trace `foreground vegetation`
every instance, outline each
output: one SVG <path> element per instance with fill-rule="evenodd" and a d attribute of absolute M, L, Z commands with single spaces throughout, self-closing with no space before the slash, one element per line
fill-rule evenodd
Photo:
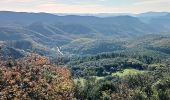
<path fill-rule="evenodd" d="M 170 66 L 168 59 L 144 55 L 133 55 L 121 53 L 104 53 L 97 55 L 66 59 L 64 58 L 61 63 L 65 63 L 68 67 L 63 66 L 65 65 L 57 65 L 51 64 L 49 60 L 45 57 L 34 54 L 30 54 L 25 57 L 21 59 L 15 60 L 10 59 L 6 61 L 1 60 L 0 65 L 0 99 L 15 100 L 19 99 L 38 100 L 73 100 L 71 99 L 80 100 L 170 100 Z"/>
<path fill-rule="evenodd" d="M 7 61 L 1 61 L 0 64 L 0 99 L 3 100 L 22 100 L 20 99 L 29 100 L 61 100 L 59 99 L 65 100 L 69 100 L 73 98 L 73 86 L 74 84 L 71 78 L 71 76 L 70 71 L 66 68 L 62 66 L 58 66 L 50 64 L 47 58 L 35 54 L 31 54 L 26 57 L 15 61 L 11 60 Z"/>

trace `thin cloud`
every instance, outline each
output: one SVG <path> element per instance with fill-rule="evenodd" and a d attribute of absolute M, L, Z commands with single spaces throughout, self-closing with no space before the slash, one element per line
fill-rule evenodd
<path fill-rule="evenodd" d="M 36 12 L 41 12 L 60 13 L 136 13 L 150 11 L 170 11 L 170 0 L 125 0 L 127 1 L 123 0 L 40 0 L 1 0 L 0 3 L 0 10 L 8 10 L 17 11 Z"/>

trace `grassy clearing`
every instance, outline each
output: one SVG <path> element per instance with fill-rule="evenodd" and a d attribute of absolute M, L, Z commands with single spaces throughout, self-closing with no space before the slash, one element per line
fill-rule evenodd
<path fill-rule="evenodd" d="M 78 79 L 74 79 L 74 83 L 77 84 L 79 81 L 81 85 L 84 86 L 84 82 L 87 80 L 83 78 L 76 78 Z"/>
<path fill-rule="evenodd" d="M 113 75 L 111 76 L 116 76 L 123 77 L 128 75 L 132 75 L 141 74 L 145 72 L 146 71 L 142 71 L 135 69 L 124 69 L 123 71 L 119 71 L 111 74 Z M 76 78 L 78 79 L 74 79 L 74 83 L 77 84 L 77 82 L 80 82 L 81 85 L 84 86 L 84 82 L 87 80 L 83 78 Z M 91 76 L 97 80 L 95 81 L 98 81 L 104 79 L 104 77 L 93 76 Z"/>
<path fill-rule="evenodd" d="M 111 76 L 120 76 L 121 77 L 129 75 L 133 75 L 140 74 L 144 73 L 144 71 L 142 71 L 135 69 L 124 69 L 123 71 L 119 71 L 111 74 L 113 75 Z"/>

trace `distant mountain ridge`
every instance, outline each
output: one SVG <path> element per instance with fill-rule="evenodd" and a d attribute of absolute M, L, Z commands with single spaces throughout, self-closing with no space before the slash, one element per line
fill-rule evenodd
<path fill-rule="evenodd" d="M 68 52 L 85 54 L 87 53 L 91 54 L 94 53 L 99 53 L 104 52 L 103 47 L 104 45 L 107 50 L 106 51 L 122 50 L 125 47 L 121 45 L 123 44 L 118 45 L 109 41 L 103 42 L 101 41 L 105 40 L 109 40 L 126 39 L 135 38 L 151 34 L 170 34 L 170 14 L 166 12 L 152 12 L 144 13 L 136 15 L 117 15 L 119 16 L 112 15 L 105 17 L 101 17 L 93 15 L 58 15 L 46 13 L 34 13 L 20 12 L 0 11 L 0 41 L 6 42 L 8 46 L 27 52 L 37 52 L 43 54 L 52 55 L 60 54 L 57 48 L 63 47 L 60 49 Z M 83 40 L 86 43 L 79 43 Z M 29 44 L 30 45 L 27 47 L 23 45 Z M 114 46 L 111 48 L 107 46 L 107 45 Z M 72 50 L 69 52 L 70 48 Z M 96 45 L 96 47 L 92 47 Z M 97 52 L 96 51 L 97 48 Z"/>

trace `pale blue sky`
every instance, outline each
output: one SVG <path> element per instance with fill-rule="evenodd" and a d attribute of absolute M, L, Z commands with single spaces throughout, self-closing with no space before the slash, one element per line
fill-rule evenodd
<path fill-rule="evenodd" d="M 107 5 L 112 6 L 114 6 L 119 5 L 117 6 L 122 5 L 126 5 L 135 3 L 141 0 L 55 0 L 58 2 L 68 4 L 93 4 L 104 5 L 109 6 Z"/>
<path fill-rule="evenodd" d="M 0 0 L 0 10 L 17 11 L 36 12 L 40 12 L 59 13 L 137 13 L 151 11 L 156 11 L 160 12 L 161 11 L 165 11 L 170 12 L 170 0 Z"/>

